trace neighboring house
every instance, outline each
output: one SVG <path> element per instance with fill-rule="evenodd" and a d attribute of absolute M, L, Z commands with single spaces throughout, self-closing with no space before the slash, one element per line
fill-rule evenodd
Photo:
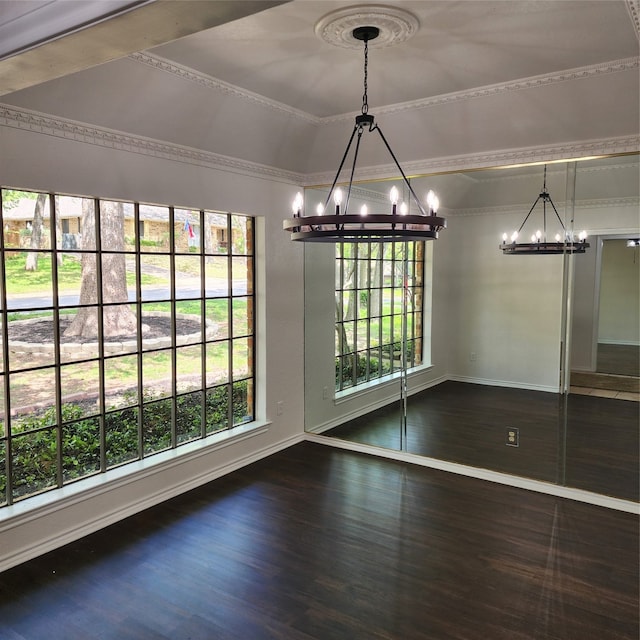
<path fill-rule="evenodd" d="M 36 199 L 24 197 L 19 200 L 17 205 L 3 209 L 3 222 L 5 246 L 10 247 L 29 248 L 33 224 Z M 156 243 L 159 248 L 169 245 L 169 209 L 150 205 L 140 205 L 138 232 L 140 239 L 152 243 Z M 75 197 L 64 197 L 59 199 L 59 209 L 62 237 L 62 248 L 66 250 L 82 250 L 80 227 L 82 214 L 82 199 Z M 200 212 L 195 210 L 174 209 L 174 230 L 176 241 L 176 248 L 181 251 L 188 251 L 190 247 L 197 247 L 200 242 Z M 225 215 L 207 212 L 206 217 L 210 225 L 212 249 L 214 253 L 227 251 L 228 242 L 228 232 Z M 125 203 L 124 207 L 126 244 L 133 245 L 135 234 L 135 221 L 133 204 Z M 44 208 L 43 221 L 42 249 L 50 248 L 50 210 L 48 204 Z"/>

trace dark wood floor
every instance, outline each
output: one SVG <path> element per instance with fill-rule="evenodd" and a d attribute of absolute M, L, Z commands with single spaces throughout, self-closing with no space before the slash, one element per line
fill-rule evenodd
<path fill-rule="evenodd" d="M 597 349 L 597 365 L 596 370 L 602 373 L 617 374 L 636 377 L 640 376 L 640 346 L 634 345 L 627 345 L 607 344 L 599 343 Z"/>
<path fill-rule="evenodd" d="M 634 501 L 639 501 L 640 473 L 639 403 L 621 400 L 588 396 L 570 395 L 568 399 L 566 437 L 566 457 L 560 458 L 558 444 L 564 429 L 562 396 L 550 393 L 449 381 L 410 397 L 407 414 L 407 451 L 439 459 L 550 482 L 565 481 L 567 485 Z M 396 449 L 400 449 L 400 406 L 398 402 L 330 430 L 326 433 L 342 439 Z M 512 427 L 519 428 L 519 447 L 506 446 L 507 430 Z"/>
<path fill-rule="evenodd" d="M 0 575 L 0 637 L 4 640 L 148 639 L 169 640 L 333 640 L 638 640 L 638 518 L 633 515 L 312 443 L 303 443 Z"/>

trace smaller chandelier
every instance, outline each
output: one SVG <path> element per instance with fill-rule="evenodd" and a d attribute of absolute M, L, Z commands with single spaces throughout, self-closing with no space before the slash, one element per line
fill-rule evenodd
<path fill-rule="evenodd" d="M 364 42 L 364 89 L 361 113 L 355 119 L 355 125 L 325 202 L 317 205 L 315 215 L 305 215 L 303 194 L 297 193 L 292 206 L 293 217 L 283 221 L 283 228 L 291 233 L 291 239 L 295 241 L 316 242 L 387 242 L 401 240 L 428 240 L 437 239 L 439 230 L 446 228 L 446 219 L 436 216 L 440 201 L 432 190 L 427 193 L 426 208 L 422 205 L 380 128 L 374 121 L 374 116 L 368 113 L 367 79 L 368 75 L 368 42 L 379 36 L 379 28 L 374 26 L 361 26 L 352 30 L 353 37 Z M 394 186 L 390 191 L 390 208 L 388 213 L 370 213 L 366 205 L 362 206 L 358 214 L 349 213 L 349 204 L 361 137 L 365 131 L 370 132 L 377 131 L 401 175 L 411 197 L 420 213 L 410 214 L 408 205 L 404 202 L 399 203 L 399 190 Z M 348 184 L 344 192 L 336 185 L 355 138 L 356 144 Z"/>
<path fill-rule="evenodd" d="M 547 168 L 545 164 L 544 173 L 543 188 L 517 231 L 513 232 L 510 236 L 506 233 L 503 234 L 500 248 L 504 254 L 513 255 L 545 255 L 571 253 L 575 254 L 584 253 L 590 245 L 586 241 L 587 235 L 585 231 L 581 231 L 576 235 L 566 229 L 546 188 L 546 180 Z M 539 201 L 542 201 L 543 226 L 532 235 L 530 242 L 518 242 L 519 235 Z M 547 211 L 547 202 L 551 206 L 561 227 L 561 231 L 556 233 L 553 241 L 548 241 L 546 225 Z"/>

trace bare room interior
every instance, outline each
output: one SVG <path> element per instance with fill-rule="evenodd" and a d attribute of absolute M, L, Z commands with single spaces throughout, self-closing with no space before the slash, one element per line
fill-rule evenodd
<path fill-rule="evenodd" d="M 640 474 L 640 5 L 637 0 L 410 0 L 356 3 L 333 0 L 2 0 L 0 12 L 0 639 L 165 639 L 632 640 L 638 637 Z"/>

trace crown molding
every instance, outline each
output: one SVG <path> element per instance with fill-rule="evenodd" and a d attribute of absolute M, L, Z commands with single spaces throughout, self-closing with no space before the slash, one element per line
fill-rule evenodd
<path fill-rule="evenodd" d="M 626 4 L 629 15 L 634 27 L 638 39 L 640 42 L 640 2 L 637 0 L 627 0 Z"/>
<path fill-rule="evenodd" d="M 482 168 L 487 168 L 525 164 L 569 160 L 594 156 L 601 156 L 640 152 L 640 134 L 609 139 L 603 139 L 515 149 L 492 151 L 480 154 L 472 154 L 414 161 L 403 162 L 403 169 L 409 177 Z M 356 171 L 355 179 L 359 181 L 375 180 L 397 176 L 397 168 L 393 163 L 371 167 L 366 167 Z M 304 186 L 318 185 L 331 183 L 335 175 L 334 173 L 323 172 L 305 175 Z M 349 180 L 346 170 L 340 177 L 341 180 Z"/>
<path fill-rule="evenodd" d="M 87 144 L 179 162 L 305 186 L 330 184 L 334 177 L 333 173 L 302 174 L 193 148 L 86 124 L 25 109 L 0 104 L 0 125 Z M 593 156 L 613 155 L 640 151 L 640 136 L 635 135 L 611 139 L 586 141 L 556 145 L 495 151 L 484 153 L 421 160 L 405 163 L 403 168 L 408 176 L 415 176 L 501 166 L 568 160 Z M 356 180 L 361 181 L 397 177 L 397 167 L 392 164 L 382 166 L 367 167 L 357 171 Z"/>
<path fill-rule="evenodd" d="M 468 208 L 453 210 L 446 211 L 448 217 L 468 217 L 494 215 L 521 215 L 531 207 L 531 203 L 524 203 L 522 204 L 506 205 L 487 207 Z M 576 200 L 575 205 L 575 210 L 599 209 L 604 208 L 609 209 L 613 207 L 620 208 L 632 207 L 637 209 L 640 205 L 640 198 L 636 197 L 622 197 L 618 198 L 597 199 L 581 200 Z M 566 202 L 563 200 L 556 202 L 556 207 L 560 210 L 565 208 Z"/>
<path fill-rule="evenodd" d="M 86 144 L 133 153 L 242 174 L 254 177 L 266 178 L 289 183 L 300 184 L 302 180 L 301 174 L 227 156 L 158 140 L 129 134 L 101 127 L 91 126 L 78 122 L 33 111 L 0 104 L 0 125 Z"/>
<path fill-rule="evenodd" d="M 285 115 L 303 121 L 308 124 L 319 125 L 321 119 L 308 113 L 250 91 L 228 83 L 188 67 L 176 63 L 156 55 L 144 52 L 140 52 L 126 56 L 131 60 L 146 65 L 163 72 L 175 75 L 183 80 L 197 84 L 220 93 L 240 98 Z"/>
<path fill-rule="evenodd" d="M 552 74 L 546 74 L 465 90 L 375 108 L 375 115 L 385 115 L 423 109 L 435 106 L 485 97 L 507 92 L 525 90 L 607 74 L 640 69 L 640 57 L 633 57 L 599 64 L 576 68 Z M 323 125 L 346 120 L 351 120 L 360 112 L 352 112 L 320 119 Z"/>
<path fill-rule="evenodd" d="M 422 109 L 439 105 L 485 97 L 506 92 L 529 89 L 611 73 L 616 73 L 640 68 L 640 56 L 566 70 L 560 73 L 539 75 L 508 82 L 494 84 L 485 86 L 376 108 L 376 115 L 384 115 Z M 184 80 L 195 83 L 221 93 L 248 100 L 262 106 L 313 125 L 325 125 L 352 119 L 360 112 L 351 112 L 321 118 L 221 80 L 150 53 L 135 53 L 128 56 L 131 60 L 177 76 Z"/>

